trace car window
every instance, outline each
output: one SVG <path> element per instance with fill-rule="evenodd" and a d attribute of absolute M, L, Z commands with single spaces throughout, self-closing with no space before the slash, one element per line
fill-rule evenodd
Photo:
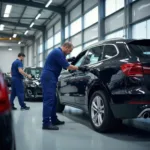
<path fill-rule="evenodd" d="M 75 66 L 79 67 L 80 66 L 81 66 L 85 55 L 81 57 L 75 64 Z"/>
<path fill-rule="evenodd" d="M 101 61 L 103 49 L 103 46 L 99 46 L 97 47 L 91 48 L 88 52 L 85 59 L 84 64 L 93 64 L 99 62 L 97 61 Z"/>
<path fill-rule="evenodd" d="M 104 48 L 103 56 L 103 60 L 106 59 L 107 59 L 111 58 L 117 54 L 117 51 L 114 45 L 105 45 Z"/>

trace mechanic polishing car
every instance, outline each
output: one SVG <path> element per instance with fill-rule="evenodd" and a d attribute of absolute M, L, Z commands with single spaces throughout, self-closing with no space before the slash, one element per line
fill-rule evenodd
<path fill-rule="evenodd" d="M 43 129 L 50 130 L 56 130 L 60 129 L 56 126 L 54 125 L 60 125 L 64 124 L 64 122 L 57 119 L 56 112 L 56 102 L 57 104 L 56 97 L 56 85 L 60 74 L 62 69 L 77 70 L 85 71 L 86 69 L 86 67 L 77 67 L 69 64 L 67 60 L 66 59 L 66 55 L 70 54 L 72 52 L 73 48 L 73 47 L 72 43 L 68 42 L 67 42 L 63 44 L 61 48 L 57 48 L 55 49 L 51 52 L 50 53 L 47 58 L 43 69 L 41 77 L 41 81 L 43 92 Z"/>

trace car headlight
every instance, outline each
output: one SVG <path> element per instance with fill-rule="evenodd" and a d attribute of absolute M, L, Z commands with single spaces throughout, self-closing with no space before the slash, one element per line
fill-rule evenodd
<path fill-rule="evenodd" d="M 36 84 L 34 83 L 30 83 L 32 84 L 28 84 L 28 87 L 36 87 Z"/>

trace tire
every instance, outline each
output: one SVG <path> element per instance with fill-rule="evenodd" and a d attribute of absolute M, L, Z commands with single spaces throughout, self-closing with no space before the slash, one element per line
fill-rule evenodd
<path fill-rule="evenodd" d="M 66 106 L 60 103 L 60 99 L 58 93 L 56 93 L 57 101 L 57 106 L 56 110 L 58 113 L 62 113 L 64 111 L 65 107 Z"/>
<path fill-rule="evenodd" d="M 102 132 L 101 133 L 109 131 L 112 127 L 113 129 L 113 125 L 115 121 L 115 120 L 113 116 L 112 112 L 109 106 L 108 100 L 109 100 L 108 96 L 102 91 L 99 90 L 99 91 L 94 92 L 92 96 L 91 96 L 89 108 L 90 119 L 92 127 L 98 132 Z M 97 109 L 98 108 L 100 109 Z"/>

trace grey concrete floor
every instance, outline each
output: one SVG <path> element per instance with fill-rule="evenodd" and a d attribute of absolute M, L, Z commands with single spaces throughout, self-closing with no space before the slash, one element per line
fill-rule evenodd
<path fill-rule="evenodd" d="M 16 105 L 18 108 L 18 110 L 13 112 L 14 124 L 16 138 L 17 150 L 150 150 L 150 134 L 144 131 L 129 127 L 125 126 L 120 127 L 120 129 L 117 129 L 110 133 L 105 134 L 101 134 L 94 131 L 91 127 L 89 123 L 88 117 L 80 110 L 72 108 L 68 106 L 63 114 L 58 114 L 59 118 L 67 123 L 63 126 L 60 126 L 60 131 L 44 131 L 41 129 L 42 125 L 42 102 L 30 102 L 26 104 L 31 107 L 31 111 L 20 111 L 20 107 L 18 106 L 18 102 L 16 98 Z"/>

